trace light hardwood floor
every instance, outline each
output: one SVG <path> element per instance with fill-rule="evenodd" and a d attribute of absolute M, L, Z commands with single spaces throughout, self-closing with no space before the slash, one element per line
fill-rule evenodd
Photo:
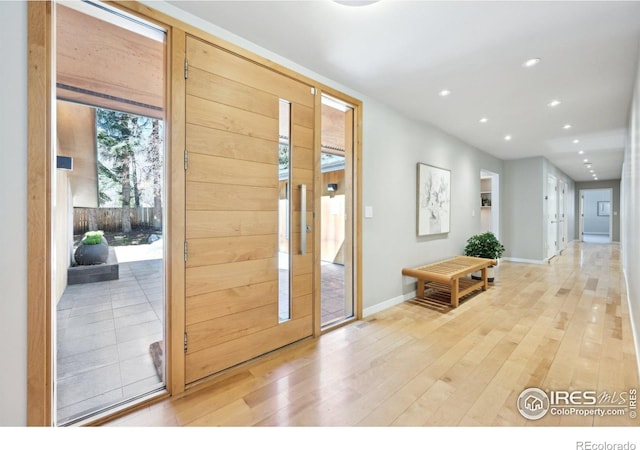
<path fill-rule="evenodd" d="M 618 245 L 574 243 L 549 264 L 539 265 L 503 262 L 497 269 L 495 282 L 490 289 L 467 300 L 456 309 L 443 313 L 407 302 L 326 334 L 316 340 L 300 343 L 255 362 L 212 384 L 145 408 L 111 422 L 110 426 L 540 426 L 639 426 L 639 419 L 616 417 L 546 416 L 537 422 L 524 419 L 516 409 L 517 396 L 527 387 L 538 387 L 544 390 L 590 390 L 619 392 L 638 387 L 638 374 Z"/>

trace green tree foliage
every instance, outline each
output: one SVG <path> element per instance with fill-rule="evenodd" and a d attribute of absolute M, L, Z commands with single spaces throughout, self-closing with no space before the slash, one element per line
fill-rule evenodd
<path fill-rule="evenodd" d="M 161 228 L 162 183 L 163 167 L 162 123 L 160 120 L 117 111 L 97 108 L 96 113 L 99 189 L 99 206 L 116 206 L 122 208 L 122 231 L 126 233 L 131 231 L 130 214 L 130 207 L 153 206 L 157 218 L 156 227 Z"/>

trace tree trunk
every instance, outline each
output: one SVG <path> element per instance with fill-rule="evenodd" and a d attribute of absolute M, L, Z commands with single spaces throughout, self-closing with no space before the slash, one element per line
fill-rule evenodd
<path fill-rule="evenodd" d="M 97 231 L 97 226 L 98 228 L 96 215 L 97 213 L 97 209 L 95 208 L 89 208 L 88 211 L 88 231 Z"/>
<path fill-rule="evenodd" d="M 123 155 L 121 180 L 122 178 L 122 233 L 131 233 L 130 208 L 131 195 L 130 176 L 130 156 L 127 154 Z"/>
<path fill-rule="evenodd" d="M 134 151 L 131 151 L 130 155 L 131 161 L 131 171 L 132 183 L 134 199 L 134 207 L 139 209 L 140 205 L 140 193 L 138 185 L 138 176 L 137 172 L 138 172 L 137 164 Z"/>
<path fill-rule="evenodd" d="M 153 182 L 154 203 L 153 216 L 154 229 L 158 230 L 162 230 L 162 183 L 161 176 L 163 168 L 161 154 L 161 141 L 159 129 L 159 121 L 155 118 L 152 122 L 151 143 Z"/>

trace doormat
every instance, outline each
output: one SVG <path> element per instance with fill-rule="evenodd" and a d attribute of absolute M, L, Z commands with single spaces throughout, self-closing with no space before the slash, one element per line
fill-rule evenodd
<path fill-rule="evenodd" d="M 163 366 L 164 349 L 163 348 L 163 341 L 158 341 L 150 344 L 149 350 L 158 376 L 160 381 L 164 381 L 163 378 L 164 373 Z"/>

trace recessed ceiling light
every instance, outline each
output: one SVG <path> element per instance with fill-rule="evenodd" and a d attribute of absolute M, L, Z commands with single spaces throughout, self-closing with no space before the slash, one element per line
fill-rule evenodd
<path fill-rule="evenodd" d="M 559 100 L 555 99 L 548 103 L 549 108 L 550 107 L 554 107 L 558 106 L 561 102 Z"/>
<path fill-rule="evenodd" d="M 592 164 L 586 164 L 586 166 L 589 170 L 590 168 L 591 170 Z M 593 172 L 593 170 L 590 171 Z"/>
<path fill-rule="evenodd" d="M 578 144 L 580 141 L 577 139 L 575 139 L 571 142 L 574 144 Z"/>
<path fill-rule="evenodd" d="M 441 91 L 440 90 L 439 95 L 443 97 L 447 96 L 451 94 L 451 91 L 450 91 L 446 89 L 445 89 Z"/>
<path fill-rule="evenodd" d="M 588 162 L 588 159 L 585 158 L 583 161 L 586 163 Z"/>
<path fill-rule="evenodd" d="M 523 67 L 528 68 L 532 67 L 538 64 L 541 60 L 540 58 L 532 58 L 530 59 L 529 59 L 522 64 Z"/>
<path fill-rule="evenodd" d="M 593 178 L 595 179 L 593 180 L 596 180 L 597 182 L 598 178 L 597 176 Z"/>
<path fill-rule="evenodd" d="M 512 137 L 511 135 L 505 135 L 504 138 L 504 140 L 509 141 L 513 138 Z"/>
<path fill-rule="evenodd" d="M 581 150 L 578 152 L 580 155 L 584 154 L 584 152 L 585 151 Z"/>
<path fill-rule="evenodd" d="M 590 173 L 592 173 L 593 175 L 594 171 L 593 168 L 592 170 L 591 168 Z"/>
<path fill-rule="evenodd" d="M 572 125 L 568 124 L 565 124 L 563 127 L 563 129 L 566 129 L 564 130 L 572 128 Z"/>
<path fill-rule="evenodd" d="M 482 117 L 479 121 L 480 123 L 484 123 L 488 122 L 488 118 L 484 117 Z"/>
<path fill-rule="evenodd" d="M 333 0 L 337 3 L 346 6 L 366 6 L 375 3 L 377 3 L 379 0 L 368 1 L 364 0 L 353 0 L 351 1 Z"/>

